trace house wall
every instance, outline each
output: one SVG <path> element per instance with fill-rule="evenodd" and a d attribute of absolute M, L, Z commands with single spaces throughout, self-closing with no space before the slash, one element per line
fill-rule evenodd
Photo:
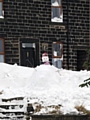
<path fill-rule="evenodd" d="M 79 0 L 72 2 L 72 0 L 69 0 L 68 7 L 69 5 L 68 19 L 69 19 L 68 21 L 69 25 L 68 29 L 69 33 L 68 37 L 69 41 L 68 39 L 69 49 L 69 64 L 70 62 L 69 67 L 71 69 L 75 69 L 73 70 L 77 69 L 77 50 L 85 50 L 90 46 L 89 31 L 89 4 L 90 4 L 89 0 Z"/>
<path fill-rule="evenodd" d="M 41 46 L 43 42 L 48 43 L 48 52 L 51 63 L 52 55 L 52 42 L 55 41 L 59 41 L 63 43 L 63 53 L 64 55 L 63 68 L 75 70 L 77 69 L 77 50 L 86 49 L 89 45 L 89 0 L 68 0 L 67 4 L 67 0 L 63 0 L 63 12 L 64 18 L 63 23 L 52 23 L 51 20 L 51 1 L 49 0 L 4 0 L 4 19 L 0 19 L 0 37 L 4 38 L 5 40 L 5 62 L 8 63 L 12 64 L 16 63 L 20 64 L 20 39 L 23 38 L 29 38 L 38 39 L 40 43 L 40 60 L 41 58 L 42 51 Z"/>

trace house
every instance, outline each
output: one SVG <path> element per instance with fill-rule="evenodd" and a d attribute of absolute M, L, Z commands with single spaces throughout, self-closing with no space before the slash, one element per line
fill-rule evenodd
<path fill-rule="evenodd" d="M 89 15 L 89 4 L 90 4 L 89 0 L 0 0 L 0 62 L 4 62 L 10 64 L 12 64 L 17 63 L 18 65 L 34 67 L 41 64 L 41 59 L 43 52 L 47 52 L 49 56 L 49 58 L 50 64 L 54 65 L 57 67 L 61 66 L 66 69 L 76 70 L 80 70 L 83 69 L 82 65 L 85 60 L 86 54 L 86 49 L 90 47 L 89 28 L 90 22 Z"/>

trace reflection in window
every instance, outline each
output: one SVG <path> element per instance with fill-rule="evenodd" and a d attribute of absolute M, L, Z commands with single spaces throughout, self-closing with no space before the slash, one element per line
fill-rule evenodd
<path fill-rule="evenodd" d="M 52 47 L 53 51 L 53 56 L 55 57 L 56 56 L 60 58 L 62 55 L 62 44 L 58 43 L 53 43 Z"/>
<path fill-rule="evenodd" d="M 63 22 L 63 18 L 62 5 L 61 1 L 63 0 L 51 0 L 51 17 L 52 15 L 51 20 L 53 22 Z"/>
<path fill-rule="evenodd" d="M 52 64 L 56 67 L 60 69 L 61 68 L 62 68 L 63 54 L 63 47 L 62 43 L 58 42 L 54 42 L 52 45 L 52 54 L 53 52 L 52 59 Z"/>
<path fill-rule="evenodd" d="M 0 2 L 0 16 L 2 16 L 2 2 Z"/>
<path fill-rule="evenodd" d="M 62 69 L 62 60 L 59 58 L 52 58 L 52 64 L 56 67 L 60 69 L 61 67 Z"/>
<path fill-rule="evenodd" d="M 53 6 L 61 6 L 61 0 L 51 0 L 52 7 Z"/>
<path fill-rule="evenodd" d="M 22 43 L 22 47 L 25 48 L 30 47 L 31 48 L 35 48 L 35 43 Z"/>
<path fill-rule="evenodd" d="M 0 55 L 0 62 L 4 62 L 4 55 Z"/>
<path fill-rule="evenodd" d="M 3 52 L 3 45 L 2 47 L 3 42 L 4 41 L 0 40 L 0 52 Z"/>
<path fill-rule="evenodd" d="M 60 12 L 59 8 L 52 8 L 52 18 L 54 19 L 56 16 L 59 20 L 60 16 Z"/>
<path fill-rule="evenodd" d="M 4 11 L 3 10 L 3 0 L 0 0 L 0 18 L 3 18 Z"/>

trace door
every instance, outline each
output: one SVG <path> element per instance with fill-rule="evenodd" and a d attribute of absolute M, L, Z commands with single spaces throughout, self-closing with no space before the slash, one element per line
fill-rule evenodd
<path fill-rule="evenodd" d="M 31 42 L 32 43 L 28 42 L 25 42 L 27 41 L 23 42 L 22 40 L 21 44 L 21 48 L 20 46 L 21 50 L 19 51 L 21 52 L 20 56 L 21 54 L 20 58 L 21 60 L 20 59 L 21 62 L 22 67 L 23 66 L 32 67 L 36 67 L 39 63 L 39 45 L 38 47 L 39 44 Z"/>
<path fill-rule="evenodd" d="M 84 69 L 83 65 L 86 59 L 86 51 L 84 50 L 77 50 L 77 71 L 83 70 Z"/>
<path fill-rule="evenodd" d="M 22 55 L 21 62 L 23 66 L 31 67 L 35 67 L 35 52 L 34 48 L 22 48 L 21 57 Z"/>

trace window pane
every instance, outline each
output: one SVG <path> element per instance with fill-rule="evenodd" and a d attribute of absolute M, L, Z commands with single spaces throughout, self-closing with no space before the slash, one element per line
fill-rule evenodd
<path fill-rule="evenodd" d="M 4 41 L 0 40 L 0 52 L 3 52 L 3 42 Z"/>
<path fill-rule="evenodd" d="M 35 43 L 22 43 L 22 47 L 24 48 L 28 47 L 33 48 L 35 48 Z"/>
<path fill-rule="evenodd" d="M 62 48 L 61 44 L 54 43 L 52 47 L 53 47 L 53 56 L 61 56 L 62 54 Z"/>
<path fill-rule="evenodd" d="M 61 0 L 51 0 L 51 5 L 54 6 L 61 6 Z"/>
<path fill-rule="evenodd" d="M 0 2 L 0 16 L 2 16 L 2 2 Z"/>
<path fill-rule="evenodd" d="M 52 58 L 52 65 L 53 65 L 58 68 L 60 68 L 58 69 L 62 68 L 62 60 L 59 58 Z"/>
<path fill-rule="evenodd" d="M 63 14 L 61 10 L 63 9 L 59 8 L 56 8 L 52 7 L 52 17 L 51 21 L 56 22 L 63 22 Z M 61 15 L 61 13 L 62 13 L 62 14 Z"/>
<path fill-rule="evenodd" d="M 0 55 L 0 62 L 4 62 L 4 55 Z"/>
<path fill-rule="evenodd" d="M 58 69 L 62 68 L 63 54 L 63 44 L 59 42 L 53 42 L 52 47 L 53 52 L 52 65 L 53 65 L 58 68 L 60 68 Z"/>
<path fill-rule="evenodd" d="M 60 8 L 52 8 L 52 18 L 56 18 L 54 17 L 60 18 Z"/>

